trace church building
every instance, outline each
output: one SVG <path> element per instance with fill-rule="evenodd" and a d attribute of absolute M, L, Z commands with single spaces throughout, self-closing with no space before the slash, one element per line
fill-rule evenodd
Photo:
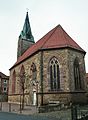
<path fill-rule="evenodd" d="M 32 34 L 31 28 L 28 15 L 28 12 L 27 12 L 24 24 L 23 29 L 20 34 L 18 41 L 17 57 L 17 61 L 16 62 L 10 69 L 9 90 L 8 102 L 20 103 L 20 97 L 22 97 L 22 93 L 24 92 L 24 102 L 28 105 L 36 105 L 40 106 L 48 104 L 51 101 L 59 101 L 66 104 L 71 102 L 76 103 L 86 103 L 86 80 L 85 73 L 86 75 L 85 66 L 85 56 L 86 52 L 68 35 L 62 27 L 61 25 L 58 25 L 54 28 L 48 32 L 48 33 L 35 43 L 34 38 Z"/>

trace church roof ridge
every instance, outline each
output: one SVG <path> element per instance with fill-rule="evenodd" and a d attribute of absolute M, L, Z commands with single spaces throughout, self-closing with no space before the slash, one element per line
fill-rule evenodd
<path fill-rule="evenodd" d="M 23 55 L 19 57 L 17 61 L 13 66 L 12 68 L 23 61 L 24 60 L 26 59 L 36 52 L 40 50 L 47 49 L 52 49 L 59 48 L 57 49 L 61 48 L 65 48 L 67 47 L 72 48 L 76 50 L 80 51 L 84 53 L 86 53 L 72 38 L 67 34 L 60 24 L 58 25 L 50 31 L 39 40 L 26 51 Z"/>

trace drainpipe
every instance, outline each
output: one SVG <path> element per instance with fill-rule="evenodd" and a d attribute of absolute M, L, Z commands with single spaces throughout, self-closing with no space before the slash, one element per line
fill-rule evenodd
<path fill-rule="evenodd" d="M 41 51 L 40 62 L 40 75 L 41 87 L 41 107 L 43 104 L 43 51 Z"/>

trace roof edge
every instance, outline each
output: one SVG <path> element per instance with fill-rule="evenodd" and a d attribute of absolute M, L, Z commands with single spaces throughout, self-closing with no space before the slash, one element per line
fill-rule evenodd
<path fill-rule="evenodd" d="M 26 60 L 35 54 L 37 54 L 37 52 L 49 50 L 54 50 L 59 49 L 57 50 L 61 49 L 65 49 L 66 48 L 75 50 L 80 52 L 84 54 L 85 56 L 86 52 L 84 51 L 82 51 L 75 48 L 68 46 L 64 46 L 66 47 L 53 48 L 41 48 L 39 49 L 34 53 L 29 56 L 18 63 L 13 65 L 9 70 L 13 69 L 15 67 L 20 64 L 24 61 Z"/>

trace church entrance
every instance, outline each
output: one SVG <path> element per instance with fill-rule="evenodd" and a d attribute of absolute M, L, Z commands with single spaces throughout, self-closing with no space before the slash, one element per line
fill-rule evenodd
<path fill-rule="evenodd" d="M 36 105 L 36 91 L 33 91 L 33 105 Z"/>

